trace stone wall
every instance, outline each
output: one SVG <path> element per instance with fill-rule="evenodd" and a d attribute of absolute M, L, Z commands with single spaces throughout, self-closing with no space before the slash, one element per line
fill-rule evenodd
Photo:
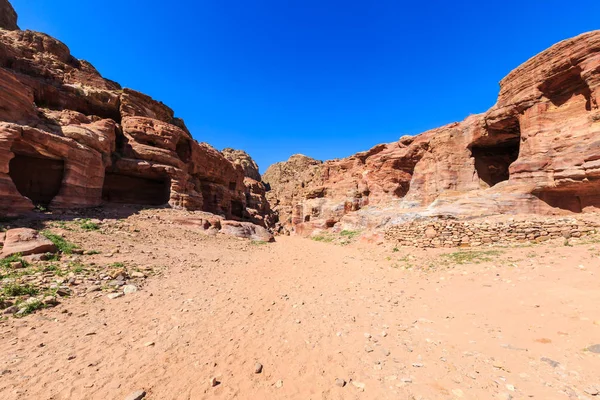
<path fill-rule="evenodd" d="M 402 246 L 427 247 L 473 247 L 494 244 L 508 244 L 532 242 L 541 242 L 555 238 L 564 238 L 579 237 L 597 232 L 600 224 L 590 220 L 571 218 L 547 218 L 520 220 L 510 219 L 506 221 L 461 221 L 445 219 L 433 219 L 417 221 L 391 227 L 385 233 L 385 238 Z"/>

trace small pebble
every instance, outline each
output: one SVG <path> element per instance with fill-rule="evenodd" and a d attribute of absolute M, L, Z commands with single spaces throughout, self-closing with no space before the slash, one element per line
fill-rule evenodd
<path fill-rule="evenodd" d="M 260 374 L 261 373 L 263 369 L 263 365 L 260 363 L 256 363 L 255 366 L 255 372 L 256 374 Z"/>
<path fill-rule="evenodd" d="M 337 378 L 335 382 L 337 386 L 342 387 L 344 387 L 346 385 L 346 381 L 344 379 L 338 378 Z"/>

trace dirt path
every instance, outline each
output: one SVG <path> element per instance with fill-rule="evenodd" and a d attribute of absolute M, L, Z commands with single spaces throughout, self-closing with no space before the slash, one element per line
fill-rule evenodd
<path fill-rule="evenodd" d="M 22 319 L 11 318 L 0 323 L 0 399 L 122 399 L 135 390 L 144 389 L 148 399 L 464 399 L 513 398 L 563 399 L 592 398 L 593 385 L 600 385 L 600 355 L 583 349 L 600 342 L 599 246 L 593 243 L 571 247 L 548 244 L 528 248 L 500 249 L 500 253 L 482 256 L 490 261 L 462 264 L 442 255 L 453 251 L 402 249 L 396 251 L 384 246 L 340 246 L 292 237 L 280 237 L 276 243 L 254 245 L 234 239 L 207 237 L 182 227 L 134 220 L 137 231 L 106 236 L 95 232 L 74 239 L 104 250 L 120 245 L 121 251 L 111 258 L 97 255 L 96 262 L 121 261 L 167 266 L 162 275 L 150 278 L 142 291 L 112 301 L 102 294 L 71 299 L 54 309 L 45 310 Z M 255 374 L 255 362 L 263 364 L 263 373 Z M 213 388 L 208 381 L 214 376 L 221 383 Z M 336 385 L 337 377 L 348 382 L 344 388 Z"/>

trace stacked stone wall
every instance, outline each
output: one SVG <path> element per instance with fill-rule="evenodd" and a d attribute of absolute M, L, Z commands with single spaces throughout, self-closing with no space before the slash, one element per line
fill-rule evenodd
<path fill-rule="evenodd" d="M 600 224 L 594 221 L 575 218 L 544 218 L 546 219 L 495 221 L 461 221 L 445 219 L 433 219 L 416 221 L 391 227 L 385 232 L 385 238 L 402 246 L 425 247 L 474 247 L 495 244 L 508 244 L 532 242 L 541 242 L 557 238 L 576 238 L 595 233 L 599 230 Z"/>

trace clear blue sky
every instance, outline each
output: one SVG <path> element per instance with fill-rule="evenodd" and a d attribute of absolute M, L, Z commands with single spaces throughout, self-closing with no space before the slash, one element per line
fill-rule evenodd
<path fill-rule="evenodd" d="M 298 152 L 320 159 L 345 157 L 379 143 L 396 141 L 403 134 L 415 134 L 489 109 L 495 102 L 501 78 L 524 61 L 558 41 L 600 27 L 600 1 L 514 0 L 501 1 L 301 0 L 101 0 L 12 0 L 19 15 L 20 27 L 45 32 L 65 42 L 76 57 L 90 61 L 106 77 L 165 102 L 184 120 L 196 139 L 210 143 L 217 148 L 232 147 L 248 151 L 264 172 L 269 165 Z"/>

